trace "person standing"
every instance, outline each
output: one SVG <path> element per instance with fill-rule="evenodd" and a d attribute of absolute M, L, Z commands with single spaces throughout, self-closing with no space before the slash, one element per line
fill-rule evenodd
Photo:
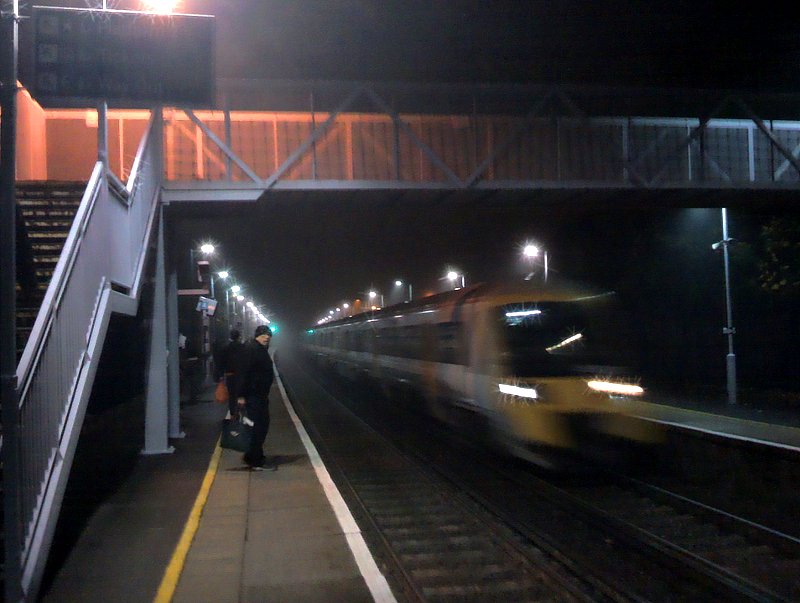
<path fill-rule="evenodd" d="M 224 378 L 229 395 L 228 399 L 229 411 L 231 417 L 235 417 L 239 411 L 237 397 L 235 375 L 240 369 L 239 366 L 241 362 L 243 355 L 244 344 L 240 341 L 241 333 L 236 329 L 231 329 L 229 337 L 229 342 L 219 351 L 215 365 L 215 375 L 217 383 Z"/>
<path fill-rule="evenodd" d="M 274 379 L 274 366 L 268 350 L 272 334 L 271 329 L 264 324 L 255 328 L 254 337 L 243 346 L 239 368 L 234 374 L 234 390 L 237 396 L 237 404 L 245 407 L 247 416 L 253 423 L 250 447 L 243 457 L 243 461 L 253 469 L 262 469 L 265 461 L 263 446 L 269 427 L 269 392 Z"/>

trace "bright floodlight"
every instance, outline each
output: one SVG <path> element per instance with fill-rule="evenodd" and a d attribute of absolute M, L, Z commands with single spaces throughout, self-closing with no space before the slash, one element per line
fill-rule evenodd
<path fill-rule="evenodd" d="M 240 302 L 244 301 L 244 296 L 240 295 L 237 296 L 237 301 L 241 301 Z"/>
<path fill-rule="evenodd" d="M 399 279 L 395 281 L 395 286 L 399 287 L 402 286 L 403 282 Z"/>
<path fill-rule="evenodd" d="M 205 243 L 200 246 L 200 250 L 203 254 L 208 255 L 209 255 L 213 254 L 215 250 L 215 246 L 214 245 L 209 243 Z"/>
<path fill-rule="evenodd" d="M 539 252 L 539 248 L 535 245 L 531 244 L 526 244 L 523 250 L 523 256 L 531 258 L 538 256 Z"/>
<path fill-rule="evenodd" d="M 218 271 L 218 276 L 223 279 L 227 279 L 229 276 L 229 272 L 224 270 L 219 272 Z"/>
<path fill-rule="evenodd" d="M 248 301 L 246 305 L 251 308 L 254 308 L 255 306 L 255 305 L 252 301 Z"/>
<path fill-rule="evenodd" d="M 452 281 L 456 281 L 459 277 L 458 273 L 454 271 L 449 271 L 447 274 L 447 278 Z"/>
<path fill-rule="evenodd" d="M 179 0 L 142 0 L 142 3 L 144 10 L 160 14 L 171 14 L 177 7 Z"/>
<path fill-rule="evenodd" d="M 349 304 L 348 303 L 344 303 L 343 306 L 344 309 L 348 309 L 349 308 Z"/>
<path fill-rule="evenodd" d="M 240 292 L 241 288 L 239 285 L 233 285 L 230 289 L 234 294 L 238 294 Z"/>
<path fill-rule="evenodd" d="M 378 294 L 374 291 L 370 291 L 369 294 L 370 299 L 374 299 L 377 295 Z"/>

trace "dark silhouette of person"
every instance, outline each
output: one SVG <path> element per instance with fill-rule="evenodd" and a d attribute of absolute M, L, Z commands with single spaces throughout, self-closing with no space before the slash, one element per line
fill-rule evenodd
<path fill-rule="evenodd" d="M 239 409 L 238 404 L 238 392 L 235 390 L 236 384 L 235 374 L 240 370 L 240 366 L 243 358 L 243 352 L 245 345 L 240 341 L 241 333 L 236 329 L 231 329 L 229 336 L 229 340 L 225 346 L 219 351 L 215 365 L 215 380 L 218 382 L 224 379 L 229 395 L 228 402 L 229 410 L 231 417 L 235 417 L 238 413 Z"/>
<path fill-rule="evenodd" d="M 237 404 L 245 407 L 247 417 L 253 422 L 250 447 L 243 457 L 243 461 L 254 470 L 262 470 L 266 459 L 263 452 L 263 446 L 269 427 L 269 394 L 274 378 L 274 367 L 269 352 L 269 345 L 272 335 L 271 329 L 265 325 L 259 325 L 255 330 L 253 339 L 244 344 L 238 371 L 234 372 L 233 387 L 237 397 Z"/>

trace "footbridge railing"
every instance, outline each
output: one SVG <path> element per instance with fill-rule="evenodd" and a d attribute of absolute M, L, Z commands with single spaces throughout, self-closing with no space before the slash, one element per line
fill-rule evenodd
<path fill-rule="evenodd" d="M 18 365 L 18 417 L 19 483 L 6 485 L 4 496 L 15 496 L 20 518 L 6 518 L 5 530 L 19 529 L 18 541 L 22 543 L 18 558 L 6 559 L 6 564 L 19 563 L 23 599 L 34 600 L 44 568 L 103 344 L 111 311 L 135 314 L 140 297 L 149 242 L 157 223 L 161 176 L 160 118 L 153 118 L 141 143 L 127 183 L 121 182 L 101 160 L 96 163 L 34 327 Z"/>
<path fill-rule="evenodd" d="M 228 109 L 217 111 L 172 110 L 165 117 L 165 200 L 223 200 L 214 190 L 224 190 L 228 198 L 250 199 L 268 190 L 306 189 L 313 190 L 419 188 L 446 189 L 636 188 L 796 188 L 800 182 L 800 121 L 769 119 L 763 111 L 792 116 L 784 101 L 729 93 L 692 93 L 693 102 L 654 95 L 624 97 L 625 92 L 584 91 L 550 87 L 396 85 L 361 83 L 272 83 L 262 86 L 240 82 L 230 86 L 228 105 L 272 106 L 276 110 Z"/>

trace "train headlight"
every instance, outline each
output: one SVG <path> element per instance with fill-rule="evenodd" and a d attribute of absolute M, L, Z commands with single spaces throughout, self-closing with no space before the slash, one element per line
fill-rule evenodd
<path fill-rule="evenodd" d="M 644 389 L 638 385 L 600 380 L 593 380 L 588 382 L 589 389 L 611 395 L 634 396 L 639 396 L 644 393 Z"/>
<path fill-rule="evenodd" d="M 527 386 L 522 386 L 500 383 L 499 388 L 500 392 L 508 396 L 515 398 L 523 399 L 524 401 L 531 402 L 539 400 L 539 395 L 536 388 Z"/>

